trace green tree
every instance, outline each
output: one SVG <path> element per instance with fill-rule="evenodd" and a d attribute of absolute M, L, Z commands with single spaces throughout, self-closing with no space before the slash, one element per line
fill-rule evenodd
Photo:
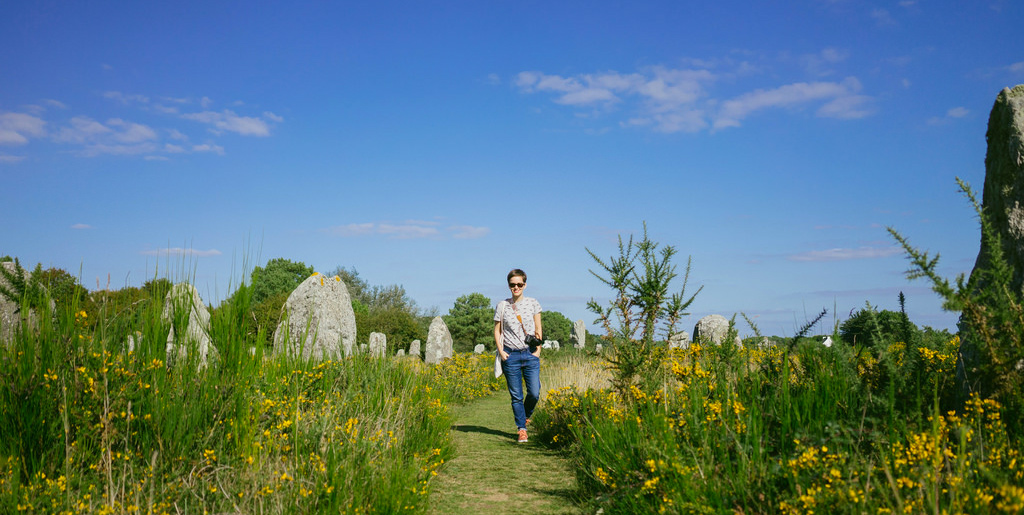
<path fill-rule="evenodd" d="M 57 308 L 63 310 L 75 307 L 81 310 L 91 311 L 87 306 L 89 299 L 88 290 L 81 285 L 76 277 L 61 268 L 48 268 L 33 275 L 33 280 L 38 281 L 49 293 L 51 297 L 55 302 Z"/>
<path fill-rule="evenodd" d="M 471 351 L 478 344 L 487 344 L 493 341 L 493 330 L 494 326 L 493 317 L 494 311 L 490 299 L 480 293 L 471 293 L 457 298 L 453 306 L 446 315 L 442 317 L 448 327 L 453 339 L 453 344 L 456 351 L 465 352 Z"/>
<path fill-rule="evenodd" d="M 569 319 L 559 312 L 555 311 L 542 311 L 541 316 L 542 321 L 543 335 L 545 340 L 558 340 L 563 347 L 569 343 L 573 323 Z"/>
<path fill-rule="evenodd" d="M 672 246 L 662 246 L 649 238 L 645 222 L 642 238 L 635 243 L 632 236 L 625 243 L 620 235 L 618 239 L 619 254 L 604 261 L 588 248 L 587 252 L 600 268 L 602 272 L 589 271 L 613 290 L 615 295 L 606 308 L 592 298 L 586 306 L 599 317 L 595 323 L 601 324 L 615 343 L 614 353 L 608 358 L 613 374 L 612 385 L 624 399 L 633 399 L 632 386 L 636 384 L 647 394 L 652 395 L 661 385 L 659 370 L 665 347 L 655 345 L 655 334 L 660 324 L 665 326 L 666 335 L 674 334 L 677 323 L 702 289 L 687 298 L 685 294 L 692 260 L 688 259 L 681 290 L 677 293 L 669 294 L 670 285 L 677 276 L 676 265 L 671 262 L 677 250 Z"/>
<path fill-rule="evenodd" d="M 296 262 L 283 258 L 270 259 L 265 267 L 257 267 L 252 271 L 250 284 L 252 288 L 252 302 L 259 303 L 282 292 L 290 293 L 315 271 L 312 266 L 308 266 L 301 262 Z"/>
<path fill-rule="evenodd" d="M 858 311 L 840 325 L 840 337 L 845 343 L 869 346 L 878 346 L 888 342 L 900 341 L 909 345 L 915 340 L 918 333 L 917 327 L 906 317 L 905 313 L 886 310 L 878 311 L 869 305 Z"/>

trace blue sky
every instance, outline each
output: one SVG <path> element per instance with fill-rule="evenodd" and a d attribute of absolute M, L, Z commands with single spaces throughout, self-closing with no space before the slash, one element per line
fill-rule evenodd
<path fill-rule="evenodd" d="M 1000 89 L 1024 82 L 1024 47 L 1018 43 L 1024 11 L 1018 2 L 804 0 L 777 7 L 765 2 L 329 2 L 298 6 L 282 2 L 6 2 L 0 5 L 0 194 L 0 253 L 70 270 L 88 287 L 138 285 L 155 274 L 189 275 L 210 303 L 224 297 L 244 269 L 283 256 L 327 272 L 340 265 L 357 269 L 370 284 L 401 284 L 420 306 L 446 312 L 458 296 L 473 292 L 504 299 L 506 271 L 517 266 L 529 272 L 528 294 L 572 319 L 594 320 L 584 302 L 611 294 L 588 270 L 594 267 L 585 249 L 610 257 L 618 234 L 637 233 L 646 220 L 652 239 L 678 248 L 680 267 L 692 255 L 691 290 L 704 286 L 684 324 L 688 330 L 702 314 L 746 312 L 765 334 L 790 335 L 824 307 L 830 311 L 824 331 L 867 303 L 897 310 L 897 293 L 906 292 L 911 320 L 938 328 L 953 328 L 956 315 L 944 312 L 926 283 L 905 280 L 906 259 L 884 229 L 893 225 L 920 248 L 940 253 L 943 274 L 970 272 L 979 244 L 977 221 L 953 180 L 958 176 L 982 188 L 988 111 Z"/>

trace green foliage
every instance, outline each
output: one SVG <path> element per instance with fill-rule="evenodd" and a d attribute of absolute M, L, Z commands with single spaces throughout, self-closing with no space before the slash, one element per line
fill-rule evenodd
<path fill-rule="evenodd" d="M 379 286 L 370 284 L 360 276 L 357 270 L 338 266 L 330 275 L 341 278 L 348 290 L 356 320 L 357 332 L 357 343 L 368 343 L 370 332 L 379 332 L 386 335 L 388 346 L 388 352 L 392 353 L 398 349 L 407 348 L 413 339 L 426 339 L 427 330 L 421 327 L 418 310 L 415 301 L 410 298 L 402 285 Z"/>
<path fill-rule="evenodd" d="M 541 316 L 542 321 L 543 335 L 545 340 L 554 340 L 559 341 L 561 346 L 569 345 L 573 323 L 561 313 L 556 311 L 542 311 Z"/>
<path fill-rule="evenodd" d="M 37 331 L 19 331 L 14 341 L 0 347 L 0 513 L 126 513 L 130 512 L 291 513 L 427 513 L 429 489 L 440 465 L 451 458 L 449 406 L 495 390 L 491 359 L 471 358 L 452 360 L 444 367 L 427 367 L 417 360 L 372 359 L 363 356 L 331 361 L 303 361 L 284 356 L 264 356 L 259 345 L 263 332 L 252 338 L 252 296 L 247 287 L 239 290 L 211 316 L 210 335 L 222 359 L 200 368 L 194 356 L 168 365 L 164 348 L 169 325 L 161 319 L 160 287 L 142 287 L 96 293 L 97 323 L 90 325 L 76 304 L 69 311 L 41 309 Z M 124 352 L 123 344 L 130 335 L 136 340 L 135 352 Z"/>
<path fill-rule="evenodd" d="M 954 412 L 937 409 L 938 400 L 949 386 L 957 342 L 955 338 L 935 348 L 888 345 L 855 348 L 838 341 L 829 349 L 810 339 L 793 344 L 764 348 L 696 344 L 665 354 L 663 368 L 670 372 L 654 394 L 638 393 L 628 402 L 614 390 L 568 388 L 552 391 L 535 419 L 531 437 L 570 455 L 587 512 L 622 513 L 934 513 L 1019 513 L 1024 503 L 1019 485 L 1024 473 L 1024 455 L 1008 424 L 1001 420 L 1007 409 L 997 402 L 975 398 Z M 881 368 L 890 377 L 908 377 L 904 386 L 876 382 Z M 909 402 L 900 397 L 920 396 L 924 402 Z"/>
<path fill-rule="evenodd" d="M 1019 428 L 1024 420 L 1024 358 L 1024 293 L 1017 284 L 1015 274 L 1024 274 L 1024 271 L 1014 270 L 1007 260 L 1003 241 L 993 224 L 990 213 L 984 210 L 968 184 L 958 178 L 958 185 L 975 209 L 980 221 L 984 257 L 967 280 L 961 272 L 952 283 L 937 273 L 939 254 L 932 257 L 912 246 L 907 239 L 891 227 L 887 230 L 903 247 L 912 265 L 906 276 L 911 279 L 924 278 L 931 282 L 932 289 L 942 297 L 944 309 L 961 312 L 960 334 L 963 342 L 958 357 L 958 375 L 963 384 L 963 398 L 970 392 L 978 392 L 984 396 L 991 396 L 1008 407 L 1012 427 Z"/>
<path fill-rule="evenodd" d="M 18 258 L 13 258 L 14 270 L 9 270 L 4 266 L 0 266 L 0 274 L 4 281 L 0 283 L 0 295 L 17 304 L 19 304 L 14 313 L 19 313 L 24 305 L 32 309 L 41 308 L 47 304 L 48 296 L 42 285 L 36 278 L 42 275 L 41 265 L 37 265 L 34 271 L 30 274 L 22 267 Z"/>
<path fill-rule="evenodd" d="M 918 329 L 903 313 L 886 310 L 878 311 L 868 304 L 864 309 L 858 311 L 840 325 L 840 336 L 843 341 L 851 345 L 876 346 L 889 341 L 902 341 L 906 343 L 911 343 L 917 340 Z"/>
<path fill-rule="evenodd" d="M 268 261 L 265 267 L 257 267 L 252 271 L 250 285 L 252 289 L 252 299 L 254 303 L 259 303 L 282 292 L 291 292 L 314 272 L 314 268 L 301 262 L 296 262 L 283 258 L 276 258 Z"/>
<path fill-rule="evenodd" d="M 493 322 L 494 309 L 489 298 L 480 293 L 475 292 L 457 298 L 452 308 L 450 308 L 448 314 L 442 317 L 452 336 L 454 350 L 460 352 L 471 352 L 477 344 L 489 345 L 493 348 L 494 320 Z"/>
<path fill-rule="evenodd" d="M 410 342 L 416 339 L 425 340 L 426 332 L 421 329 L 418 318 L 403 309 L 396 307 L 379 307 L 372 310 L 356 310 L 357 340 L 361 343 L 369 341 L 369 333 L 375 332 L 383 333 L 386 337 L 388 347 L 387 352 L 392 354 L 399 349 L 407 349 Z"/>
<path fill-rule="evenodd" d="M 644 223 L 643 237 L 635 244 L 632 235 L 625 243 L 620 235 L 618 239 L 618 256 L 613 256 L 605 262 L 587 247 L 588 253 L 600 267 L 601 272 L 589 271 L 613 290 L 615 296 L 606 308 L 592 298 L 586 306 L 600 318 L 594 323 L 600 323 L 616 343 L 613 355 L 608 358 L 614 373 L 613 385 L 626 399 L 632 396 L 632 386 L 639 381 L 641 390 L 649 392 L 660 388 L 659 368 L 664 347 L 655 345 L 654 337 L 659 324 L 664 324 L 667 336 L 675 333 L 675 325 L 695 299 L 701 288 L 687 299 L 685 292 L 692 260 L 688 259 L 682 287 L 678 293 L 669 294 L 670 284 L 677 276 L 672 259 L 676 252 L 673 246 L 662 247 L 648 237 L 646 223 Z"/>
<path fill-rule="evenodd" d="M 92 311 L 86 307 L 89 301 L 89 291 L 81 285 L 76 277 L 61 268 L 51 268 L 44 270 L 40 268 L 38 272 L 33 274 L 32 279 L 42 286 L 56 303 L 57 309 L 68 309 L 72 306 L 80 306 L 83 310 Z"/>

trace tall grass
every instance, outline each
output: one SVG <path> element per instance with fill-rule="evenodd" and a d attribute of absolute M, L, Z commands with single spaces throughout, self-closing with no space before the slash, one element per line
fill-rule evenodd
<path fill-rule="evenodd" d="M 636 389 L 626 400 L 615 390 L 568 388 L 552 393 L 537 420 L 536 436 L 547 444 L 565 450 L 575 462 L 578 482 L 594 508 L 609 513 L 812 513 L 1019 513 L 1024 507 L 1024 461 L 1021 444 L 1007 433 L 998 401 L 975 398 L 956 411 L 940 409 L 940 399 L 953 394 L 952 370 L 957 340 L 934 347 L 905 348 L 899 341 L 881 349 L 854 348 L 838 343 L 831 348 L 815 346 L 748 348 L 696 344 L 687 349 L 670 351 L 662 364 L 669 376 L 659 393 L 649 394 Z"/>
<path fill-rule="evenodd" d="M 268 335 L 250 330 L 247 297 L 244 291 L 229 305 L 216 311 L 209 330 L 218 358 L 203 365 L 193 342 L 183 339 L 184 331 L 175 331 L 177 343 L 189 349 L 185 357 L 168 361 L 165 344 L 173 321 L 162 319 L 162 302 L 132 300 L 129 307 L 110 301 L 91 316 L 77 305 L 55 312 L 37 307 L 36 324 L 24 319 L 11 343 L 0 347 L 0 512 L 55 513 L 237 513 L 368 513 L 425 512 L 430 479 L 451 453 L 449 405 L 493 391 L 496 383 L 485 376 L 492 363 L 461 355 L 440 367 L 429 367 L 416 360 L 373 359 L 363 354 L 339 361 L 307 361 L 281 354 L 263 354 Z M 127 350 L 128 336 L 134 340 L 134 350 Z"/>

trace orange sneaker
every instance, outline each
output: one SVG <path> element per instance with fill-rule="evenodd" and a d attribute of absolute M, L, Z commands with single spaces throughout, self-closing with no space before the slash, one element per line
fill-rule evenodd
<path fill-rule="evenodd" d="M 528 442 L 528 437 L 526 429 L 519 429 L 518 432 L 518 443 L 523 443 Z"/>
<path fill-rule="evenodd" d="M 525 423 L 528 428 L 531 424 L 531 418 L 527 418 L 525 422 Z"/>

